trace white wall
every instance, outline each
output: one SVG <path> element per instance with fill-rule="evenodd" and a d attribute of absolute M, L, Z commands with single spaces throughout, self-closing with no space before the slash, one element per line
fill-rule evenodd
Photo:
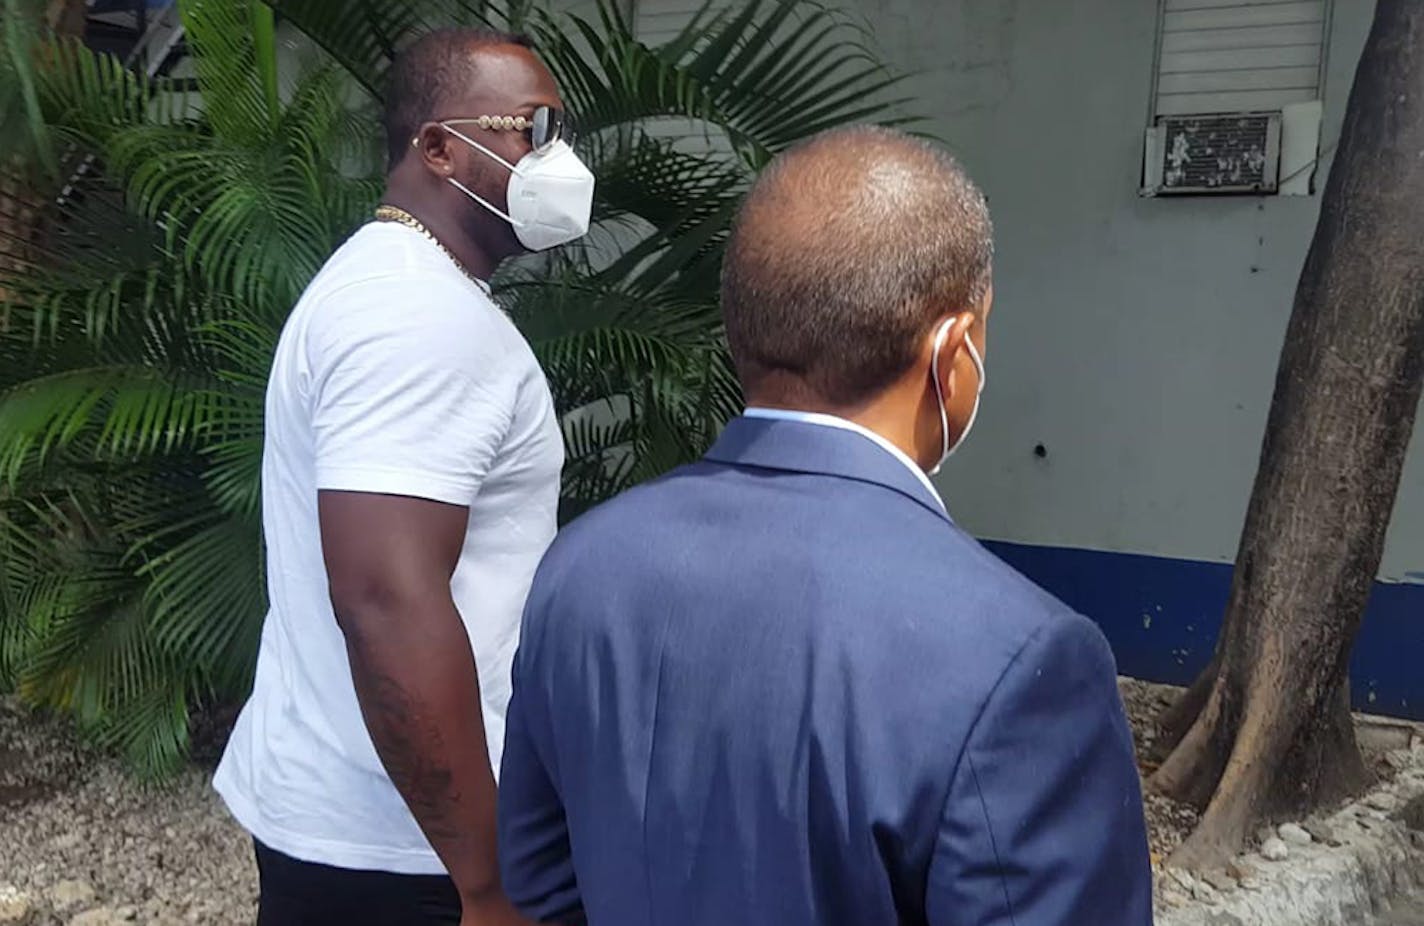
<path fill-rule="evenodd" d="M 1319 197 L 1139 198 L 1137 190 L 1151 95 L 1158 3 L 1144 0 L 859 0 L 853 10 L 869 20 L 889 62 L 916 75 L 907 85 L 934 132 L 949 143 L 987 192 L 997 227 L 996 305 L 990 326 L 989 382 L 977 432 L 939 478 L 943 493 L 960 523 L 981 536 L 1003 540 L 1220 561 L 1233 559 L 1255 468 L 1295 283 L 1314 227 Z M 1336 0 L 1329 41 L 1322 152 L 1332 152 L 1351 79 L 1370 22 L 1373 0 Z M 1424 427 L 1414 441 L 1382 573 L 1387 580 L 1424 577 Z M 680 0 L 641 0 L 650 13 Z M 1048 450 L 1043 460 L 1032 453 L 1039 442 Z"/>

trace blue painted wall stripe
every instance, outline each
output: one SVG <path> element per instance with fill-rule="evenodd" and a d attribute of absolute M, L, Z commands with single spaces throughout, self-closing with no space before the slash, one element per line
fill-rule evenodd
<path fill-rule="evenodd" d="M 1079 612 L 1095 620 L 1107 635 L 1124 674 L 1152 681 L 1187 685 L 1210 659 L 1229 593 L 1232 565 L 1129 554 L 986 541 L 993 552 Z M 1424 585 L 1376 583 L 1351 662 L 1353 700 L 1359 710 L 1424 721 Z"/>

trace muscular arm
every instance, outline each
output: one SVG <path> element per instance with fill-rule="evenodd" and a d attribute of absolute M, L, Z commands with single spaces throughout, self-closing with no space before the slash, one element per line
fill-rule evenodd
<path fill-rule="evenodd" d="M 334 610 L 345 639 L 355 686 L 365 723 L 386 770 L 461 893 L 465 923 L 523 924 L 502 895 L 496 857 L 495 784 L 488 757 L 476 667 L 466 631 L 453 601 L 450 584 L 465 537 L 468 508 L 412 498 L 352 492 L 321 491 L 319 498 L 321 533 Z"/>

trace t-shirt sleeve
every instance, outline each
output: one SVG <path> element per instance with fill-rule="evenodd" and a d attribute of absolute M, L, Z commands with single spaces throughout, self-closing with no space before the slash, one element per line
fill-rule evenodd
<path fill-rule="evenodd" d="M 472 504 L 510 427 L 518 393 L 518 375 L 504 335 L 489 318 L 489 306 L 440 304 L 441 293 L 426 292 L 427 304 L 413 306 L 376 284 L 332 294 L 321 325 L 314 325 L 308 345 L 312 377 L 311 407 L 318 489 L 408 496 L 459 505 Z"/>

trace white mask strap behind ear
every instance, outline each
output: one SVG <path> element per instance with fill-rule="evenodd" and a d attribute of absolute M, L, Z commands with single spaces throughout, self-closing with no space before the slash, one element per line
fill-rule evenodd
<path fill-rule="evenodd" d="M 508 222 L 517 229 L 521 223 L 517 222 L 507 213 L 499 209 L 487 200 L 477 194 L 461 182 L 453 177 L 448 177 L 449 182 L 479 204 L 492 213 Z M 486 147 L 480 144 L 458 130 L 441 123 L 441 128 L 497 162 L 513 173 L 518 171 L 516 167 Z"/>
<path fill-rule="evenodd" d="M 978 380 L 975 399 L 969 418 L 957 440 L 951 442 L 948 415 L 940 373 L 940 356 L 953 324 L 957 319 L 952 317 L 943 322 L 937 332 L 934 340 L 931 372 L 941 419 L 942 443 L 942 453 L 940 459 L 928 474 L 933 476 L 938 474 L 946 460 L 956 452 L 970 432 L 976 420 L 986 380 L 985 366 L 972 339 L 966 333 L 965 344 L 976 370 Z"/>
<path fill-rule="evenodd" d="M 568 243 L 584 235 L 589 229 L 595 180 L 593 175 L 564 140 L 557 140 L 545 150 L 529 152 L 514 165 L 458 130 L 441 122 L 442 128 L 510 171 L 506 195 L 508 212 L 501 210 L 453 177 L 446 178 L 451 184 L 488 211 L 509 223 L 520 243 L 532 251 L 540 251 Z"/>

